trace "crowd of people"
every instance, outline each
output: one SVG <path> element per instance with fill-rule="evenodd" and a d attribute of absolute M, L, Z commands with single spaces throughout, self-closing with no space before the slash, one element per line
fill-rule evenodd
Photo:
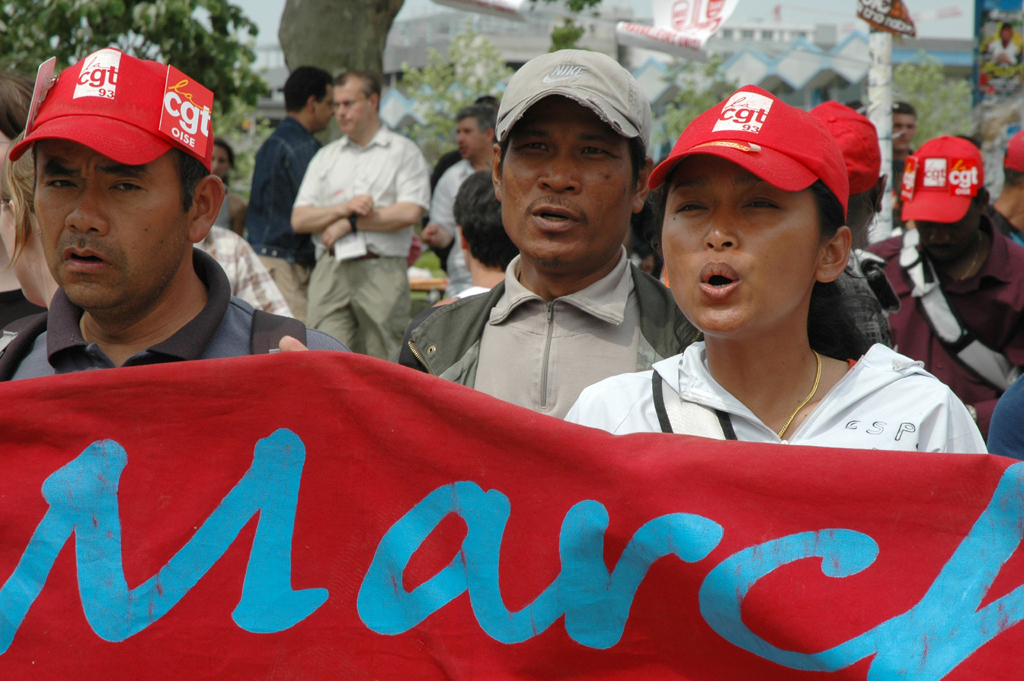
<path fill-rule="evenodd" d="M 942 136 L 915 147 L 916 111 L 904 102 L 893 107 L 893 168 L 882 168 L 876 129 L 854 104 L 824 103 L 808 113 L 755 86 L 744 87 L 693 120 L 657 167 L 651 157 L 652 110 L 631 73 L 603 54 L 567 49 L 533 58 L 514 74 L 500 100 L 485 95 L 455 115 L 452 132 L 459 148 L 431 170 L 415 142 L 381 124 L 379 79 L 375 73 L 297 67 L 283 86 L 287 116 L 257 152 L 249 201 L 226 191 L 235 159 L 230 143 L 211 135 L 190 146 L 168 132 L 161 116 L 168 67 L 106 48 L 66 70 L 49 87 L 34 120 L 27 121 L 32 83 L 0 75 L 0 130 L 7 149 L 0 186 L 0 381 L 83 370 L 305 349 L 360 352 L 478 390 L 537 412 L 615 433 L 672 432 L 722 439 L 870 449 L 1000 454 L 1024 459 L 1024 248 L 1024 132 L 1011 139 L 1005 154 L 1003 193 L 989 197 L 980 149 L 971 138 Z M 408 270 L 423 244 L 436 252 L 449 277 L 445 299 L 412 318 Z M 886 190 L 896 197 L 896 236 L 874 244 L 868 235 Z M 101 95 L 84 86 L 89 68 L 115 68 L 119 78 Z M 324 146 L 315 137 L 335 118 L 342 135 Z"/>

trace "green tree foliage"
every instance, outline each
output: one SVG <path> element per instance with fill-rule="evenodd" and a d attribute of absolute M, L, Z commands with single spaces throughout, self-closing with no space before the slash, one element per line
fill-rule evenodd
<path fill-rule="evenodd" d="M 893 101 L 906 101 L 913 105 L 917 112 L 917 131 L 915 138 L 917 145 L 940 135 L 959 135 L 968 134 L 972 127 L 972 102 L 970 81 L 962 79 L 946 79 L 939 60 L 920 51 L 914 60 L 905 62 L 895 67 L 893 74 Z"/>
<path fill-rule="evenodd" d="M 667 105 L 661 117 L 661 128 L 655 135 L 654 144 L 673 144 L 689 123 L 706 110 L 724 99 L 738 87 L 736 83 L 726 78 L 721 68 L 724 59 L 719 55 L 712 55 L 707 63 L 682 60 L 675 60 L 665 77 L 667 81 L 676 83 L 680 90 L 672 102 Z"/>
<path fill-rule="evenodd" d="M 268 88 L 252 68 L 255 56 L 252 46 L 258 28 L 239 9 L 225 0 L 7 0 L 0 4 L 0 69 L 34 76 L 38 64 L 56 55 L 58 71 L 76 62 L 97 49 L 113 46 L 135 56 L 172 64 L 214 92 L 216 109 L 223 111 L 231 108 L 238 101 L 252 105 Z"/>
<path fill-rule="evenodd" d="M 574 19 L 568 18 L 558 21 L 552 29 L 551 36 L 551 43 L 550 52 L 554 52 L 562 49 L 576 49 L 578 41 L 582 38 L 585 33 L 585 27 L 575 23 Z"/>
<path fill-rule="evenodd" d="M 413 69 L 403 64 L 404 75 L 402 86 L 418 104 L 418 112 L 425 123 L 413 125 L 407 133 L 419 146 L 431 166 L 445 153 L 454 148 L 455 116 L 458 110 L 473 103 L 480 95 L 500 96 L 503 86 L 512 73 L 503 60 L 499 51 L 488 39 L 473 32 L 467 26 L 466 30 L 454 36 L 445 59 L 436 50 L 430 49 L 427 65 L 421 69 Z"/>

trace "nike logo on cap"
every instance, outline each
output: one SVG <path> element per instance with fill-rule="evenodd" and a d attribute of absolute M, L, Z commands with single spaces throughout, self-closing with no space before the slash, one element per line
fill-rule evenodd
<path fill-rule="evenodd" d="M 581 76 L 587 67 L 564 64 L 558 66 L 541 80 L 545 84 L 550 84 L 575 78 Z"/>

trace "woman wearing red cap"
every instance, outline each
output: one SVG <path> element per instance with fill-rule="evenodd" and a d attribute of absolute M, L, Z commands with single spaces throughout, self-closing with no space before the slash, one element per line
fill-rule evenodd
<path fill-rule="evenodd" d="M 693 343 L 684 353 L 655 363 L 652 371 L 613 377 L 586 389 L 565 419 L 617 433 L 664 431 L 738 440 L 870 449 L 985 452 L 984 442 L 966 409 L 948 388 L 914 362 L 881 345 L 868 346 L 844 310 L 844 300 L 833 283 L 846 267 L 852 239 L 844 223 L 849 191 L 846 167 L 834 138 L 816 119 L 755 87 L 746 87 L 697 118 L 683 133 L 669 157 L 651 174 L 650 187 L 663 187 L 662 246 L 674 298 L 689 320 L 704 333 L 705 342 Z"/>

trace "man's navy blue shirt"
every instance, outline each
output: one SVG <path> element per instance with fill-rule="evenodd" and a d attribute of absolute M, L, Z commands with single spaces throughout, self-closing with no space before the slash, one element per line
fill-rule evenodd
<path fill-rule="evenodd" d="M 258 254 L 280 258 L 303 265 L 311 266 L 315 263 L 314 248 L 309 234 L 296 234 L 291 227 L 292 208 L 308 164 L 321 145 L 305 127 L 291 116 L 286 116 L 284 120 L 264 143 L 256 155 L 251 194 L 246 216 L 249 242 Z"/>

